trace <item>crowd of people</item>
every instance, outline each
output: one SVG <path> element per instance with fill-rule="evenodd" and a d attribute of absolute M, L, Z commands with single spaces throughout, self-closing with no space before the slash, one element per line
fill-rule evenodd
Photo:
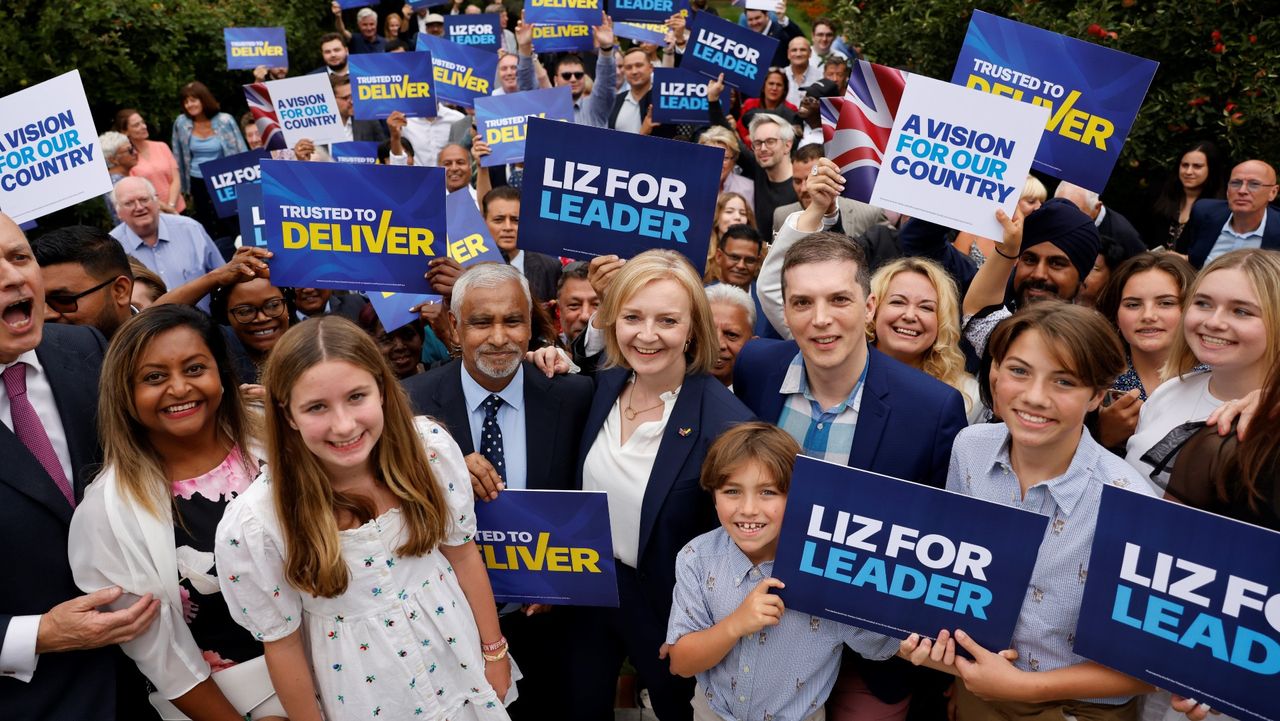
<path fill-rule="evenodd" d="M 503 8 L 453 0 L 446 13 L 498 12 L 504 28 L 494 94 L 569 86 L 575 123 L 710 145 L 725 152 L 706 263 L 666 249 L 573 262 L 520 248 L 522 164 L 478 167 L 488 152 L 468 109 L 442 106 L 436 118 L 353 119 L 348 53 L 412 51 L 417 33 L 444 35 L 444 15 L 408 6 L 333 12 L 335 29 L 318 46 L 349 139 L 380 142 L 380 163 L 444 167 L 447 192 L 470 194 L 505 262 L 467 267 L 440 256 L 421 269 L 443 299 L 386 319 L 358 292 L 276 286 L 270 257 L 214 212 L 200 165 L 262 145 L 252 118 L 236 120 L 199 80 L 182 87 L 170 145 L 153 139 L 141 113 L 121 108 L 100 142 L 114 186 L 106 200 L 115 226 L 46 228 L 30 237 L 0 213 L 0 449 L 0 537 L 11 550 L 0 581 L 0 716 L 10 719 L 609 719 L 621 694 L 641 696 L 660 720 L 1126 719 L 1205 718 L 1207 705 L 1169 694 L 1074 653 L 1073 643 L 1103 487 L 1116 486 L 1280 531 L 1280 219 L 1275 168 L 1258 158 L 1229 163 L 1210 140 L 1187 147 L 1149 207 L 1112 208 L 1094 190 L 1031 176 L 997 240 L 968 235 L 842 197 L 845 180 L 823 150 L 819 98 L 843 94 L 858 55 L 833 20 L 817 19 L 807 37 L 786 11 L 745 10 L 741 23 L 780 42 L 759 98 L 710 80 L 707 123 L 666 127 L 652 122 L 653 67 L 678 66 L 689 38 L 684 15 L 670 18 L 665 45 L 621 42 L 607 14 L 592 29 L 593 53 L 535 54 L 532 26 Z M 1039 513 L 1050 519 L 1009 649 L 984 649 L 961 630 L 924 628 L 898 639 L 785 608 L 772 570 L 795 459 L 800 454 Z M 496 604 L 476 541 L 475 508 L 511 489 L 588 490 L 606 494 L 620 601 L 616 608 Z M 295 162 L 329 162 L 327 148 L 304 140 L 279 155 Z M 258 68 L 255 78 L 284 77 L 283 69 Z"/>

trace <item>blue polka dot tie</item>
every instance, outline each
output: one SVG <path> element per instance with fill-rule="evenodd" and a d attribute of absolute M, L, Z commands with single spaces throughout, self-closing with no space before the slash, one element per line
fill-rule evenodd
<path fill-rule="evenodd" d="M 495 394 L 490 394 L 482 404 L 485 414 L 481 430 L 480 452 L 492 465 L 504 482 L 506 481 L 502 434 L 497 419 L 497 413 L 504 400 Z"/>

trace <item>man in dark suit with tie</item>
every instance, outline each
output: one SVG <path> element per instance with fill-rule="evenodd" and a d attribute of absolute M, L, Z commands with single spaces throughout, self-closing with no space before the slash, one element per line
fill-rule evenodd
<path fill-rule="evenodd" d="M 532 299 L 526 279 L 512 265 L 479 264 L 465 271 L 452 288 L 451 313 L 462 347 L 463 358 L 404 382 L 416 411 L 434 417 L 446 426 L 464 453 L 477 500 L 494 500 L 504 489 L 572 490 L 575 486 L 577 450 L 593 395 L 592 380 L 577 375 L 560 375 L 550 379 L 523 358 L 532 334 Z M 545 607 L 510 608 L 500 616 L 501 627 L 524 671 L 519 700 L 508 709 L 515 720 L 555 718 L 572 689 L 561 683 L 563 635 L 560 613 Z"/>
<path fill-rule="evenodd" d="M 0 715 L 7 721 L 72 721 L 115 718 L 118 653 L 103 647 L 129 640 L 148 627 L 158 612 L 159 602 L 149 597 L 122 599 L 120 589 L 107 589 L 85 596 L 75 587 L 67 558 L 67 533 L 74 508 L 101 457 L 95 426 L 97 383 L 106 342 L 100 333 L 88 327 L 44 323 L 44 292 L 42 274 L 24 234 L 8 216 L 0 213 L 0 374 L 5 390 L 0 396 L 0 531 L 0 545 L 10 551 L 0 569 Z"/>

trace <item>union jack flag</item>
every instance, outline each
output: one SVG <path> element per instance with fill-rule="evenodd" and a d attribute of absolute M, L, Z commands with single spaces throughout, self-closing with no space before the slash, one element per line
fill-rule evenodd
<path fill-rule="evenodd" d="M 265 83 L 256 83 L 243 86 L 248 106 L 263 142 L 263 148 L 270 150 L 284 150 L 288 147 L 279 123 L 269 91 Z"/>
<path fill-rule="evenodd" d="M 908 74 L 892 68 L 860 60 L 854 64 L 846 93 L 842 98 L 821 98 L 821 114 L 826 156 L 836 164 L 846 181 L 843 195 L 865 203 L 870 201 Z"/>

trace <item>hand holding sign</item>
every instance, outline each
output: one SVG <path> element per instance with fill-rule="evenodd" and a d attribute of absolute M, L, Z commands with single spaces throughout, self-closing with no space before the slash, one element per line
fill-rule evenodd
<path fill-rule="evenodd" d="M 274 255 L 264 247 L 243 246 L 238 248 L 230 261 L 220 268 L 214 271 L 214 276 L 217 286 L 224 287 L 253 280 L 259 277 L 270 278 L 269 266 L 264 261 Z"/>
<path fill-rule="evenodd" d="M 726 630 L 736 638 L 741 638 L 758 632 L 767 627 L 779 624 L 785 609 L 783 601 L 779 596 L 769 593 L 772 588 L 782 588 L 786 585 L 777 578 L 765 578 L 747 596 L 742 603 L 725 621 Z"/>
<path fill-rule="evenodd" d="M 959 675 L 968 690 L 983 700 L 1005 700 L 1039 702 L 1052 699 L 1030 698 L 1026 696 L 1028 692 L 1026 672 L 1019 670 L 1001 654 L 988 651 L 975 641 L 962 630 L 956 630 L 953 640 L 974 657 L 973 661 L 960 657 L 955 658 L 955 665 Z"/>

